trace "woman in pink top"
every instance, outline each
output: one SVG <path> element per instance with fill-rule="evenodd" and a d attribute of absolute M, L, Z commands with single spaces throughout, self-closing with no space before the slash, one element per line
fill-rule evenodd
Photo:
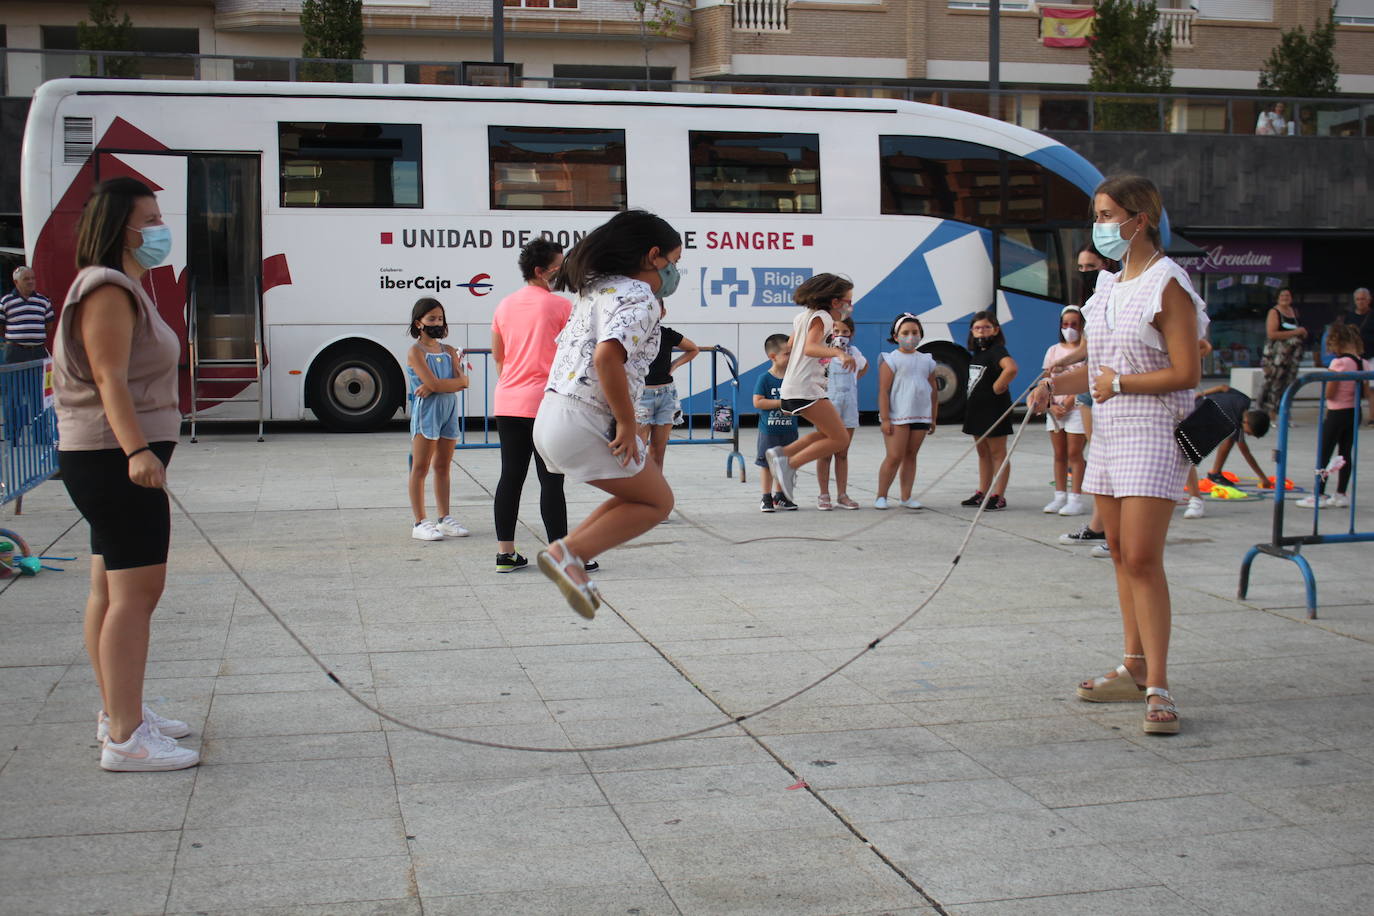
<path fill-rule="evenodd" d="M 533 445 L 534 420 L 547 387 L 550 368 L 557 350 L 556 338 L 567 322 L 571 309 L 570 301 L 551 292 L 550 283 L 563 261 L 563 247 L 542 237 L 529 242 L 521 251 L 519 265 L 527 285 L 503 299 L 497 306 L 492 321 L 492 353 L 499 377 L 494 393 L 494 412 L 501 445 L 501 474 L 494 496 L 494 514 L 498 545 L 496 572 L 507 573 L 525 567 L 529 561 L 516 551 L 514 540 L 519 504 L 532 455 L 541 487 L 540 510 L 549 543 L 567 535 L 567 517 L 563 475 L 550 472 Z"/>
<path fill-rule="evenodd" d="M 91 528 L 91 586 L 85 609 L 85 642 L 104 707 L 97 717 L 97 737 L 102 743 L 100 766 L 115 771 L 177 770 L 198 764 L 199 753 L 172 740 L 190 734 L 186 722 L 163 718 L 142 703 L 151 618 L 163 592 L 171 531 L 165 473 L 180 431 L 177 368 L 181 345 L 140 284 L 145 272 L 167 259 L 172 238 L 151 189 L 132 178 L 116 178 L 97 185 L 79 218 L 76 261 L 80 269 L 67 296 L 54 339 L 54 385 L 60 444 L 59 464 L 68 494 Z"/>

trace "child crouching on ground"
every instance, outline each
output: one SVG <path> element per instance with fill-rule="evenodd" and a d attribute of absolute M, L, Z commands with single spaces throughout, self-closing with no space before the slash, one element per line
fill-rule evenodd
<path fill-rule="evenodd" d="M 756 464 L 761 470 L 762 497 L 759 511 L 769 513 L 777 510 L 795 510 L 798 506 L 779 491 L 775 493 L 773 476 L 766 457 L 767 449 L 789 445 L 799 437 L 796 417 L 785 414 L 781 409 L 780 389 L 790 356 L 789 336 L 784 334 L 774 334 L 765 339 L 764 348 L 772 367 L 761 374 L 753 398 L 753 406 L 760 411 Z"/>

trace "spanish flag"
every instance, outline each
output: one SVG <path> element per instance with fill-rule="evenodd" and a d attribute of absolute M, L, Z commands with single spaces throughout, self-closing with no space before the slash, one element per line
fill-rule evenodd
<path fill-rule="evenodd" d="M 1090 44 L 1094 31 L 1095 9 L 1079 9 L 1040 7 L 1042 15 L 1042 43 L 1048 47 L 1085 47 Z"/>

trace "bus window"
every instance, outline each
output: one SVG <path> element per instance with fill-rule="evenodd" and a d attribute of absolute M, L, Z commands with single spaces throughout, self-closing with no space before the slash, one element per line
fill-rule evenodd
<path fill-rule="evenodd" d="M 1000 233 L 998 283 L 1000 287 L 1060 301 L 1066 301 L 1066 279 L 1064 275 L 1064 254 L 1059 247 L 1059 233 L 1051 230 L 1029 229 L 1007 229 Z"/>
<path fill-rule="evenodd" d="M 787 133 L 690 131 L 689 138 L 692 173 L 692 210 L 698 212 L 821 213 L 819 143 L 818 134 Z"/>
<path fill-rule="evenodd" d="M 1089 209 L 1086 195 L 1066 180 L 1034 162 L 986 146 L 958 140 L 913 136 L 880 136 L 881 213 L 887 214 L 932 216 L 958 220 L 989 228 L 1004 223 L 1039 224 L 1066 221 L 1082 224 Z"/>
<path fill-rule="evenodd" d="M 280 184 L 281 207 L 421 208 L 422 204 L 421 153 L 421 126 L 407 124 L 281 122 L 279 128 Z"/>
<path fill-rule="evenodd" d="M 575 128 L 490 126 L 489 133 L 490 207 L 496 210 L 624 210 L 627 205 L 625 134 L 623 130 Z"/>

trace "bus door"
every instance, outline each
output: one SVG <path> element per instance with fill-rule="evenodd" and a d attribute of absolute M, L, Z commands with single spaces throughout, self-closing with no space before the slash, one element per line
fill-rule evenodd
<path fill-rule="evenodd" d="M 214 419 L 259 419 L 260 428 L 266 397 L 263 368 L 265 361 L 261 286 L 261 170 L 259 154 L 171 151 L 158 153 L 101 150 L 97 152 L 97 180 L 126 174 L 142 179 L 157 191 L 160 208 L 176 242 L 169 266 L 150 271 L 150 281 L 164 317 L 184 338 L 186 346 L 182 384 L 182 410 L 191 417 L 193 442 L 198 412 L 232 403 L 251 406 L 216 410 Z"/>

